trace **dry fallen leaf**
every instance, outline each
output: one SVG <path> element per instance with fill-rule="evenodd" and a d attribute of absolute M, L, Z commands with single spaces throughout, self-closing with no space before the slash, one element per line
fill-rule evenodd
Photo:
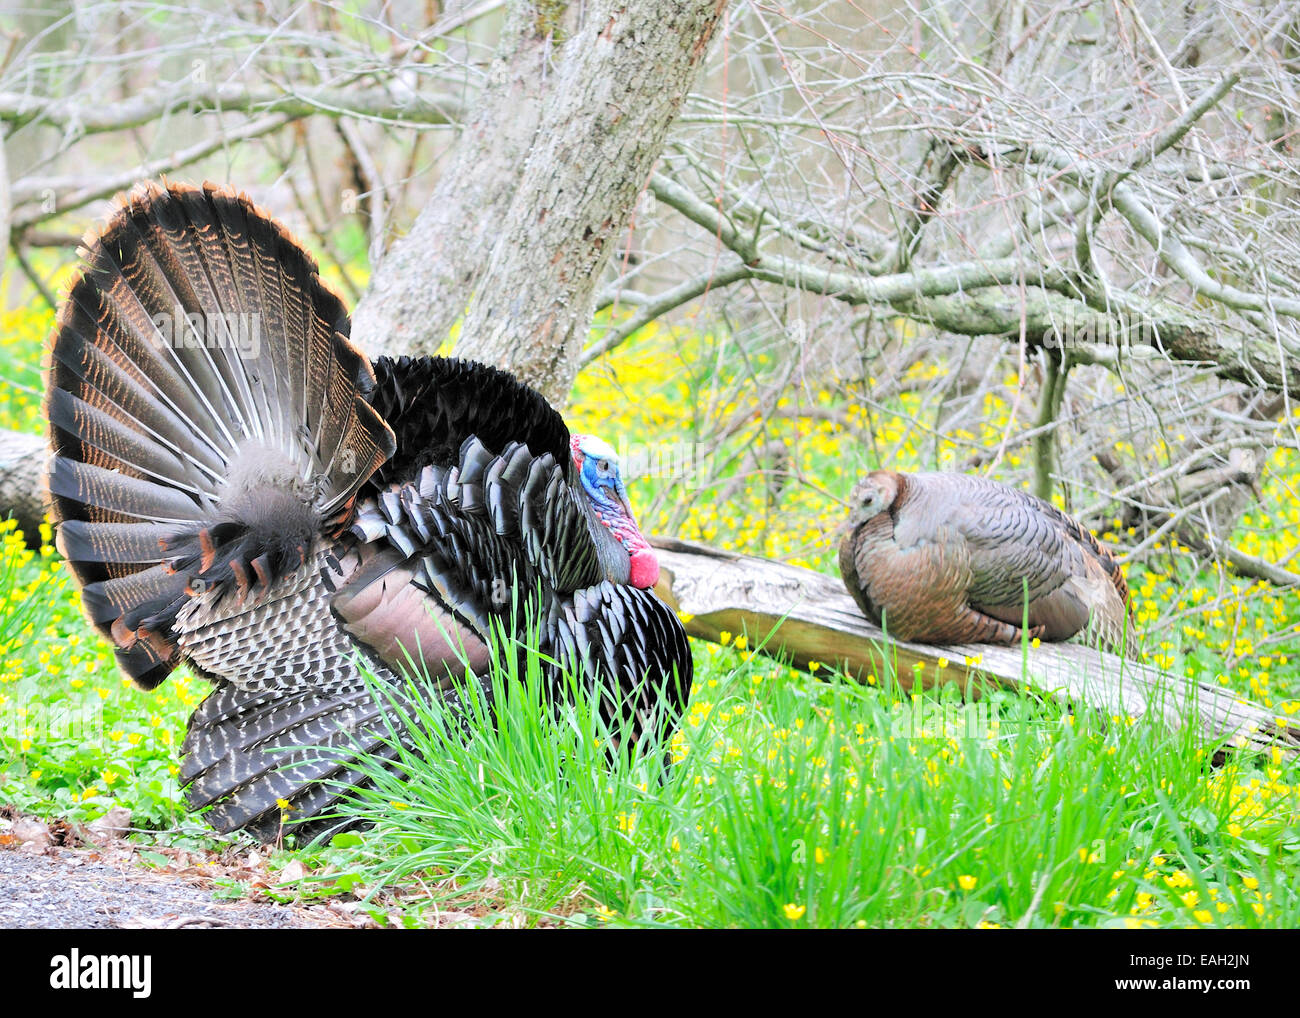
<path fill-rule="evenodd" d="M 279 883 L 284 884 L 295 883 L 301 880 L 305 873 L 304 865 L 297 859 L 291 861 L 281 870 Z"/>
<path fill-rule="evenodd" d="M 12 827 L 12 835 L 21 845 L 32 845 L 43 848 L 50 844 L 51 836 L 48 827 L 42 822 L 29 818 L 24 817 L 15 821 Z"/>
<path fill-rule="evenodd" d="M 90 839 L 98 844 L 102 844 L 123 837 L 131 828 L 132 815 L 129 809 L 121 806 L 116 806 L 108 810 L 105 814 L 89 824 L 86 829 Z"/>

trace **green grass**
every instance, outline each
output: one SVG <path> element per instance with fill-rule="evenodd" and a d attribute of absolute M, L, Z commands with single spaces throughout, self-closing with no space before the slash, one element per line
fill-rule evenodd
<path fill-rule="evenodd" d="M 1300 780 L 1296 766 L 1234 757 L 1221 769 L 1210 766 L 1216 749 L 1188 730 L 1174 734 L 1147 722 L 1078 714 L 1001 693 L 977 706 L 929 693 L 909 703 L 893 690 L 840 681 L 811 682 L 763 658 L 704 653 L 687 721 L 673 742 L 610 758 L 610 736 L 579 689 L 556 716 L 541 706 L 537 670 L 494 672 L 495 720 L 477 686 L 466 689 L 468 735 L 435 703 L 408 720 L 417 751 L 403 759 L 404 776 L 373 766 L 375 785 L 360 796 L 354 811 L 373 825 L 364 836 L 344 835 L 330 862 L 348 885 L 404 887 L 407 915 L 430 920 L 440 908 L 477 908 L 488 920 L 568 924 L 776 927 L 915 926 L 1292 926 L 1300 919 L 1294 878 L 1300 837 L 1290 822 L 1287 782 Z"/>
<path fill-rule="evenodd" d="M 199 829 L 198 821 L 186 818 L 178 783 L 178 753 L 187 717 L 206 691 L 206 683 L 180 673 L 154 694 L 136 690 L 117 672 L 112 651 L 82 619 L 69 577 L 51 548 L 39 555 L 24 548 L 20 536 L 0 523 L 0 695 L 0 802 L 28 811 L 82 821 L 94 819 L 116 804 L 130 808 L 137 827 Z"/>

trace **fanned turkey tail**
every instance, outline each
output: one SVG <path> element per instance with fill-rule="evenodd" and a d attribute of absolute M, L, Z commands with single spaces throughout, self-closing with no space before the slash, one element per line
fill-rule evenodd
<path fill-rule="evenodd" d="M 178 611 L 194 593 L 229 585 L 242 595 L 303 564 L 315 533 L 348 525 L 358 488 L 393 451 L 393 434 L 364 398 L 375 382 L 367 361 L 348 341 L 348 320 L 341 301 L 320 282 L 315 264 L 274 221 L 259 212 L 247 198 L 224 190 L 147 184 L 135 191 L 83 254 L 87 266 L 71 290 L 54 336 L 46 408 L 53 454 L 48 478 L 61 549 L 83 587 L 83 603 L 94 624 L 115 642 L 120 665 L 141 687 L 153 688 L 179 663 L 173 625 Z"/>
<path fill-rule="evenodd" d="M 318 542 L 351 526 L 358 489 L 394 451 L 394 434 L 366 400 L 376 381 L 368 362 L 348 341 L 349 322 L 341 301 L 321 282 L 313 259 L 245 196 L 214 187 L 145 184 L 132 193 L 83 252 L 86 267 L 70 291 L 52 341 L 46 408 L 52 451 L 48 481 L 60 548 L 82 588 L 83 606 L 93 624 L 113 642 L 120 667 L 143 689 L 155 688 L 185 658 L 215 680 L 240 674 L 238 648 L 257 653 L 256 639 L 297 637 L 308 620 L 276 608 L 318 581 Z M 289 682 L 291 697 L 268 709 L 269 696 L 220 687 L 192 721 L 187 749 L 212 765 L 255 732 L 270 739 L 347 709 L 355 694 L 309 696 Z M 344 653 L 346 641 L 322 639 L 302 652 L 317 656 Z M 251 617 L 258 612 L 286 628 L 257 633 Z M 202 791 L 211 800 L 237 789 L 227 784 Z M 279 674 L 288 678 L 296 664 L 281 653 Z"/>

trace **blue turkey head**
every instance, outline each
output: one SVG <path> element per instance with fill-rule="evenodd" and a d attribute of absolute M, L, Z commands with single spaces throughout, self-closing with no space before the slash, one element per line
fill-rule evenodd
<path fill-rule="evenodd" d="M 572 455 L 580 486 L 586 498 L 590 529 L 607 579 L 641 588 L 652 588 L 658 579 L 659 568 L 656 556 L 639 529 L 629 503 L 617 453 L 603 440 L 591 435 L 576 435 L 571 438 Z"/>

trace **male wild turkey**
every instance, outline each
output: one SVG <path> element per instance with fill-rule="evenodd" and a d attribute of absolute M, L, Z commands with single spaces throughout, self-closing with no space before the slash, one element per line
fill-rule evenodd
<path fill-rule="evenodd" d="M 523 639 L 525 607 L 553 683 L 561 667 L 585 669 L 607 716 L 663 726 L 676 720 L 691 681 L 691 657 L 680 621 L 651 592 L 658 564 L 634 521 L 612 449 L 595 438 L 574 436 L 541 396 L 498 369 L 453 359 L 366 359 L 348 340 L 350 322 L 341 301 L 320 281 L 312 258 L 245 197 L 219 188 L 144 185 L 131 195 L 85 253 L 86 266 L 70 292 L 53 339 L 46 408 L 52 448 L 49 483 L 59 547 L 77 579 L 89 619 L 115 644 L 119 666 L 141 689 L 153 689 L 182 661 L 215 684 L 189 721 L 181 773 L 191 809 L 206 807 L 213 827 L 274 837 L 287 799 L 290 818 L 310 820 L 337 803 L 340 784 L 358 779 L 347 755 L 355 745 L 386 751 L 384 713 L 358 669 L 358 655 L 400 696 L 404 667 L 428 673 L 453 697 L 448 676 L 487 673 L 494 628 Z"/>
<path fill-rule="evenodd" d="M 900 639 L 939 643 L 983 642 L 1008 644 L 1020 641 L 1027 600 L 1029 636 L 1063 641 L 1082 631 L 1113 648 L 1130 647 L 1128 588 L 1119 565 L 1082 524 L 1041 499 L 987 478 L 950 473 L 905 474 L 879 469 L 868 475 L 852 496 L 848 530 L 840 545 L 839 562 L 845 585 L 866 616 Z"/>

